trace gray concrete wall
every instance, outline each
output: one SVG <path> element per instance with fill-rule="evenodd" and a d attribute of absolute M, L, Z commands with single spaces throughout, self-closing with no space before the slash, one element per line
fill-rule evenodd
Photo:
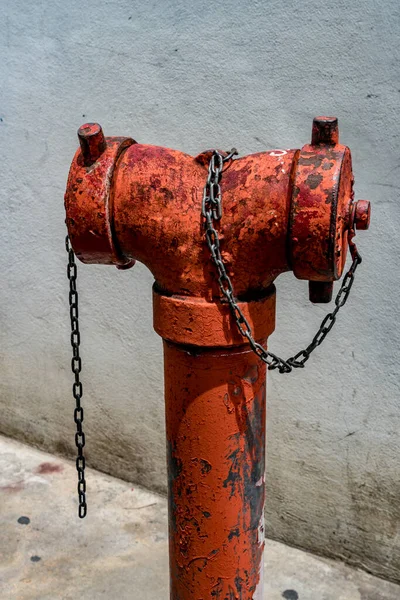
<path fill-rule="evenodd" d="M 352 296 L 331 337 L 310 361 L 306 370 L 284 378 L 273 372 L 269 380 L 267 533 L 272 537 L 325 554 L 343 557 L 380 575 L 400 581 L 400 406 L 398 372 L 399 350 L 399 214 L 397 196 L 399 188 L 399 6 L 397 0 L 259 2 L 116 1 L 6 0 L 2 3 L 1 34 L 1 248 L 1 363 L 0 396 L 1 432 L 61 454 L 73 455 L 73 433 L 69 337 L 65 270 L 63 194 L 70 161 L 77 144 L 75 131 L 82 122 L 99 121 L 108 135 L 130 135 L 142 142 L 170 146 L 192 153 L 211 147 L 227 148 L 235 144 L 242 154 L 278 147 L 298 147 L 309 140 L 312 116 L 332 113 L 340 118 L 341 138 L 353 151 L 357 197 L 373 200 L 373 223 L 369 233 L 360 236 L 359 245 L 364 258 Z M 165 490 L 161 342 L 152 331 L 151 300 L 152 277 L 141 264 L 128 273 L 100 266 L 80 267 L 80 280 L 87 442 L 87 455 L 92 466 L 158 490 Z M 278 327 L 270 342 L 274 350 L 287 354 L 307 344 L 326 309 L 308 304 L 306 284 L 287 274 L 278 280 Z"/>

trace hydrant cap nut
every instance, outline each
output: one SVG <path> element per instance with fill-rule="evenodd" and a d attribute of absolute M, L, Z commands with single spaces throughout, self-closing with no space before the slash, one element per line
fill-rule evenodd
<path fill-rule="evenodd" d="M 87 123 L 78 128 L 78 136 L 84 162 L 85 166 L 89 166 L 97 160 L 106 148 L 106 141 L 101 126 L 96 123 Z"/>
<path fill-rule="evenodd" d="M 100 125 L 97 123 L 86 123 L 81 126 L 78 130 L 78 136 L 86 138 L 87 137 L 95 135 L 102 133 L 102 129 Z"/>
<path fill-rule="evenodd" d="M 338 119 L 335 117 L 320 116 L 314 118 L 313 122 L 312 133 L 312 145 L 335 145 L 339 143 L 339 138 Z"/>
<path fill-rule="evenodd" d="M 366 230 L 369 228 L 370 220 L 370 211 L 371 213 L 370 202 L 367 200 L 357 200 L 355 208 L 354 221 L 354 225 L 357 230 Z"/>

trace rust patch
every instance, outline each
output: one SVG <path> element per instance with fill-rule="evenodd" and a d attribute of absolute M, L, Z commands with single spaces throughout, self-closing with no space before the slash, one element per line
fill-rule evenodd
<path fill-rule="evenodd" d="M 41 474 L 45 474 L 58 473 L 62 472 L 64 468 L 62 465 L 48 462 L 43 462 L 38 467 L 37 466 L 36 473 Z"/>
<path fill-rule="evenodd" d="M 309 188 L 313 190 L 317 188 L 321 183 L 323 181 L 323 177 L 321 174 L 315 173 L 311 173 L 307 178 L 305 182 L 305 183 Z"/>

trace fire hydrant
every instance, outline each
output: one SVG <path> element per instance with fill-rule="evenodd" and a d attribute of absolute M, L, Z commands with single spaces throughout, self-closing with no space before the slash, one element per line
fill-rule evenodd
<path fill-rule="evenodd" d="M 126 270 L 138 260 L 149 268 L 156 279 L 153 290 L 154 328 L 163 337 L 169 494 L 170 595 L 173 600 L 240 599 L 261 599 L 263 595 L 263 575 L 265 471 L 266 367 L 236 327 L 227 303 L 223 301 L 215 270 L 204 239 L 204 225 L 201 213 L 202 197 L 210 151 L 195 157 L 169 149 L 137 143 L 131 138 L 105 137 L 99 124 L 85 124 L 78 131 L 80 146 L 72 162 L 65 198 L 67 228 L 74 252 L 83 263 L 108 264 Z M 369 202 L 354 200 L 350 149 L 339 144 L 337 118 L 321 117 L 314 119 L 311 144 L 300 149 L 266 151 L 231 161 L 224 171 L 221 183 L 223 194 L 223 217 L 218 226 L 221 254 L 234 284 L 238 304 L 252 329 L 254 339 L 264 346 L 275 325 L 275 277 L 292 269 L 296 277 L 310 281 L 310 299 L 314 302 L 330 301 L 333 281 L 341 277 L 346 259 L 350 231 L 369 227 Z"/>

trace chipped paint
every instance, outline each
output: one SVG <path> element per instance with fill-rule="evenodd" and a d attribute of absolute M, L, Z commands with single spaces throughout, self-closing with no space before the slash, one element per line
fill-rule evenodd
<path fill-rule="evenodd" d="M 170 459 L 173 475 L 170 480 L 170 506 L 174 513 L 170 521 L 171 532 L 170 545 L 172 598 L 236 598 L 243 600 L 253 598 L 260 580 L 264 543 L 263 535 L 265 424 L 265 365 L 246 347 L 198 352 L 194 355 L 186 353 L 177 345 L 164 342 L 166 393 L 166 414 L 168 445 L 172 452 Z M 227 396 L 233 410 L 227 411 Z M 249 381 L 249 373 L 254 376 Z"/>

